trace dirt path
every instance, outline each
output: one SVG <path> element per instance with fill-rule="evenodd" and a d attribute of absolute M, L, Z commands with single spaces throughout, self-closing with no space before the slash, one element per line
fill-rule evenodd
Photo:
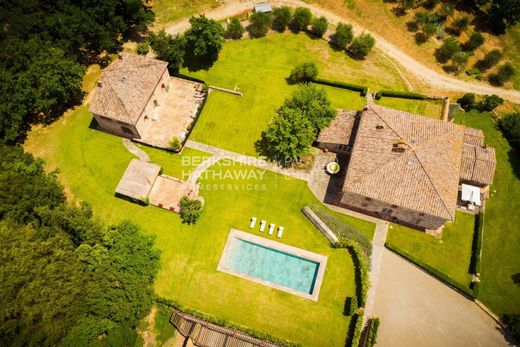
<path fill-rule="evenodd" d="M 331 12 L 314 5 L 307 4 L 298 0 L 278 0 L 269 2 L 274 6 L 278 6 L 285 5 L 293 7 L 298 6 L 306 7 L 312 10 L 315 15 L 320 16 L 325 16 L 330 22 L 335 23 L 342 21 L 351 23 L 356 34 L 363 32 L 370 33 L 376 40 L 376 47 L 395 60 L 405 69 L 415 76 L 419 80 L 429 86 L 442 90 L 460 92 L 471 92 L 479 94 L 496 94 L 505 99 L 515 102 L 520 103 L 520 91 L 514 90 L 509 90 L 495 87 L 482 83 L 462 81 L 448 75 L 442 74 L 427 67 L 379 35 L 368 30 L 352 20 L 343 18 Z M 257 1 L 227 0 L 223 5 L 206 13 L 207 17 L 219 20 L 230 17 L 251 8 Z M 189 27 L 188 19 L 186 19 L 166 26 L 165 30 L 171 34 L 183 32 Z"/>

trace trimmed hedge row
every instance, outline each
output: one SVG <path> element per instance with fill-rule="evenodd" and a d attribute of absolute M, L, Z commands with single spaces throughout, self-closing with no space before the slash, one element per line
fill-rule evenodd
<path fill-rule="evenodd" d="M 377 336 L 378 330 L 380 323 L 380 319 L 376 317 L 370 320 L 370 329 L 368 333 L 367 344 L 366 342 L 366 347 L 372 347 L 376 344 L 377 340 Z"/>
<path fill-rule="evenodd" d="M 346 248 L 349 252 L 353 260 L 354 267 L 355 271 L 356 293 L 357 301 L 359 307 L 364 307 L 368 290 L 369 284 L 369 259 L 362 250 L 358 243 L 352 240 L 343 240 L 333 244 L 333 248 Z"/>
<path fill-rule="evenodd" d="M 376 92 L 375 99 L 378 100 L 384 96 L 391 97 L 409 99 L 421 100 L 425 100 L 429 98 L 428 97 L 424 95 L 418 93 L 402 91 L 383 90 Z"/>
<path fill-rule="evenodd" d="M 351 319 L 355 320 L 352 336 L 352 338 L 350 346 L 355 347 L 359 346 L 360 340 L 363 330 L 363 313 L 362 315 L 361 313 L 351 317 Z"/>
<path fill-rule="evenodd" d="M 182 312 L 195 316 L 208 322 L 228 328 L 235 329 L 250 335 L 258 339 L 267 340 L 285 347 L 297 347 L 301 346 L 301 345 L 276 337 L 266 333 L 242 326 L 231 322 L 227 320 L 210 315 L 191 309 L 184 307 L 180 304 L 172 300 L 160 297 L 156 297 L 156 302 L 170 307 Z"/>
<path fill-rule="evenodd" d="M 328 86 L 360 92 L 361 96 L 365 96 L 368 92 L 368 88 L 364 86 L 353 84 L 337 81 L 328 80 L 319 78 L 318 78 L 313 81 L 314 83 Z"/>
<path fill-rule="evenodd" d="M 425 263 L 418 259 L 414 256 L 392 245 L 385 243 L 385 247 L 400 255 L 408 260 L 426 271 L 445 283 L 457 289 L 461 292 L 474 299 L 475 295 L 474 290 L 473 290 L 467 286 L 461 284 L 451 278 L 430 265 Z"/>
<path fill-rule="evenodd" d="M 370 241 L 360 232 L 356 229 L 350 226 L 346 225 L 333 215 L 329 214 L 316 206 L 317 205 L 310 205 L 309 207 L 336 235 L 340 240 L 345 240 L 343 239 L 352 240 L 358 242 L 361 247 L 364 251 L 367 256 L 370 256 L 372 249 L 372 245 Z"/>
<path fill-rule="evenodd" d="M 483 238 L 484 220 L 484 212 L 482 212 L 477 216 L 475 218 L 475 229 L 473 241 L 472 246 L 472 253 L 470 267 L 470 272 L 476 275 L 480 274 L 480 270 L 481 254 Z"/>

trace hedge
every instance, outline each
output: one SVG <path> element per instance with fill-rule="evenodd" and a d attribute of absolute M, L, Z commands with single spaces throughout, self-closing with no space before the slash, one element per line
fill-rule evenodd
<path fill-rule="evenodd" d="M 414 264 L 423 269 L 437 278 L 443 282 L 455 288 L 466 295 L 474 299 L 475 295 L 474 291 L 467 286 L 461 284 L 438 270 L 430 265 L 423 262 L 414 256 L 390 244 L 385 243 L 385 247 L 405 258 Z"/>
<path fill-rule="evenodd" d="M 368 92 L 368 88 L 364 86 L 353 84 L 338 81 L 334 81 L 318 78 L 313 81 L 313 82 L 317 84 L 325 85 L 333 87 L 345 89 L 355 91 L 361 92 L 361 96 L 365 96 Z"/>
<path fill-rule="evenodd" d="M 481 251 L 482 247 L 484 226 L 484 212 L 482 212 L 475 217 L 475 228 L 472 246 L 472 253 L 470 265 L 470 272 L 474 274 L 480 274 Z"/>
<path fill-rule="evenodd" d="M 401 98 L 406 99 L 410 99 L 423 100 L 428 99 L 428 97 L 424 95 L 418 93 L 402 91 L 383 90 L 376 92 L 375 99 L 378 100 L 383 96 L 390 97 Z"/>
<path fill-rule="evenodd" d="M 361 232 L 354 228 L 350 226 L 346 225 L 333 215 L 329 214 L 316 206 L 317 205 L 310 205 L 309 208 L 329 227 L 340 240 L 352 240 L 358 242 L 361 247 L 367 256 L 370 256 L 372 249 L 372 244 Z"/>
<path fill-rule="evenodd" d="M 363 331 L 363 314 L 357 314 L 354 316 L 352 316 L 351 321 L 351 329 L 348 329 L 352 331 L 350 342 L 350 346 L 355 347 L 359 346 L 361 335 Z"/>
<path fill-rule="evenodd" d="M 358 305 L 360 307 L 364 307 L 368 290 L 369 282 L 369 259 L 361 249 L 359 245 L 356 241 L 350 240 L 343 240 L 338 242 L 333 245 L 336 248 L 346 248 L 352 256 L 355 271 L 356 293 Z"/>
<path fill-rule="evenodd" d="M 376 344 L 377 340 L 377 336 L 378 330 L 380 323 L 380 319 L 376 317 L 370 320 L 370 325 L 369 323 L 370 329 L 368 335 L 366 347 L 372 347 Z"/>
<path fill-rule="evenodd" d="M 185 313 L 189 314 L 213 324 L 219 325 L 224 327 L 233 329 L 238 330 L 259 339 L 267 340 L 285 347 L 298 347 L 302 345 L 295 343 L 276 337 L 275 337 L 266 333 L 242 326 L 231 322 L 227 320 L 210 315 L 194 310 L 184 307 L 180 304 L 172 300 L 160 297 L 156 297 L 156 302 L 160 304 L 166 305 L 172 308 Z"/>

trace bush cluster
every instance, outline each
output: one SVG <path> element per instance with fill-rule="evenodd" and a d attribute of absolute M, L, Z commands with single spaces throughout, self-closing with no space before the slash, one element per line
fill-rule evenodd
<path fill-rule="evenodd" d="M 187 196 L 183 196 L 180 201 L 180 216 L 183 223 L 188 224 L 195 224 L 198 220 L 202 214 L 203 206 L 202 201 L 198 199 L 193 199 Z"/>
<path fill-rule="evenodd" d="M 469 111 L 473 109 L 477 109 L 481 112 L 491 112 L 497 107 L 503 104 L 504 100 L 496 95 L 486 95 L 480 99 L 480 101 L 477 100 L 477 96 L 473 93 L 467 93 L 462 97 L 457 100 L 460 105 L 465 111 Z"/>
<path fill-rule="evenodd" d="M 306 62 L 295 67 L 291 72 L 287 80 L 290 84 L 307 83 L 314 81 L 318 75 L 318 68 L 314 62 Z"/>

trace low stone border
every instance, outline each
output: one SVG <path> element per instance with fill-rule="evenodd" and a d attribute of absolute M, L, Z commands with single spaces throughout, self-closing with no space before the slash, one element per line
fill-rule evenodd
<path fill-rule="evenodd" d="M 302 210 L 306 217 L 310 219 L 311 221 L 322 233 L 332 244 L 336 244 L 339 240 L 337 236 L 334 233 L 309 207 L 304 207 Z"/>
<path fill-rule="evenodd" d="M 209 86 L 209 88 L 215 90 L 228 93 L 242 97 L 244 93 L 224 88 L 213 86 Z"/>

